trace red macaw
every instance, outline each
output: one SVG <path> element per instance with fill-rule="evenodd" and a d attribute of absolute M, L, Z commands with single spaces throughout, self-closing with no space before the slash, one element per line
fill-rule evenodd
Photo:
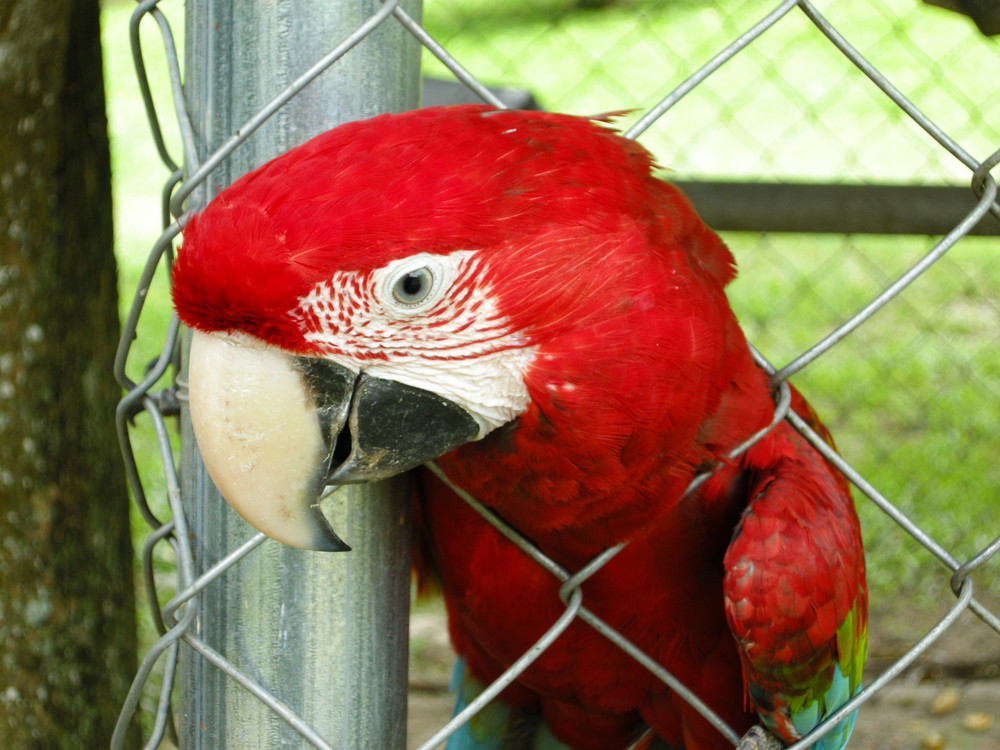
<path fill-rule="evenodd" d="M 859 691 L 865 654 L 867 594 L 859 523 L 845 481 L 784 421 L 735 459 L 727 454 L 773 419 L 774 407 L 768 377 L 755 363 L 723 290 L 735 274 L 733 256 L 675 188 L 653 177 L 650 154 L 599 120 L 458 105 L 389 115 L 332 129 L 239 179 L 187 224 L 173 275 L 175 308 L 193 333 L 190 370 L 191 415 L 205 463 L 223 495 L 250 523 L 283 542 L 313 549 L 344 549 L 316 504 L 325 484 L 370 481 L 437 461 L 449 482 L 474 496 L 570 573 L 619 542 L 626 547 L 581 586 L 585 605 L 683 682 L 739 733 L 759 722 L 783 742 L 794 742 Z M 585 623 L 577 621 L 482 715 L 451 739 L 450 748 L 534 747 L 610 750 L 632 746 L 706 750 L 731 746 L 724 736 L 648 671 Z M 516 659 L 564 612 L 558 580 L 496 531 L 440 480 L 424 470 L 417 477 L 418 574 L 440 581 L 460 670 L 460 706 Z M 812 747 L 833 750 L 844 747 L 853 724 L 852 714 Z M 823 430 L 803 400 L 793 392 L 792 408 Z M 715 467 L 712 476 L 692 493 L 684 492 L 698 472 Z"/>

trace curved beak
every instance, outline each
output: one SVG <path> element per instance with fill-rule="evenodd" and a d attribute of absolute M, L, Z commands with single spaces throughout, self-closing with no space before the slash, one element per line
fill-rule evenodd
<path fill-rule="evenodd" d="M 461 407 L 425 390 L 352 371 L 324 359 L 294 356 L 243 333 L 206 333 L 195 331 L 192 338 L 188 369 L 190 410 L 195 436 L 207 470 L 223 497 L 251 525 L 280 542 L 310 550 L 339 551 L 351 549 L 335 534 L 318 505 L 326 484 L 360 483 L 387 478 L 415 467 L 477 437 L 480 425 Z"/>

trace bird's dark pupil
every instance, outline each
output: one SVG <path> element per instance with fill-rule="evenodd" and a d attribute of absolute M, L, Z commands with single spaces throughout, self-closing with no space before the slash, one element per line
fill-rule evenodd
<path fill-rule="evenodd" d="M 404 293 L 410 296 L 416 295 L 421 292 L 424 286 L 424 276 L 419 272 L 411 272 L 404 277 L 402 283 L 402 288 Z"/>

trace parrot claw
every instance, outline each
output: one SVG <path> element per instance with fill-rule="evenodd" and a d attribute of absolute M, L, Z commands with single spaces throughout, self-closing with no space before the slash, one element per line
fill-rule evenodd
<path fill-rule="evenodd" d="M 760 725 L 753 725 L 741 739 L 736 750 L 783 750 L 785 744 L 775 735 Z"/>

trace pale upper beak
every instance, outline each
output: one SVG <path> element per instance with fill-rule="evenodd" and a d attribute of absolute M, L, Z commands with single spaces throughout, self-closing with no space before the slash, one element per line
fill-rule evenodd
<path fill-rule="evenodd" d="M 297 357 L 246 334 L 194 332 L 192 338 L 188 369 L 190 414 L 198 446 L 207 469 L 223 497 L 251 525 L 278 541 L 297 547 L 329 551 L 349 549 L 329 525 L 318 504 L 325 485 L 357 483 L 386 478 L 415 467 L 477 437 L 480 425 L 465 409 L 429 391 L 355 372 L 321 358 Z"/>

